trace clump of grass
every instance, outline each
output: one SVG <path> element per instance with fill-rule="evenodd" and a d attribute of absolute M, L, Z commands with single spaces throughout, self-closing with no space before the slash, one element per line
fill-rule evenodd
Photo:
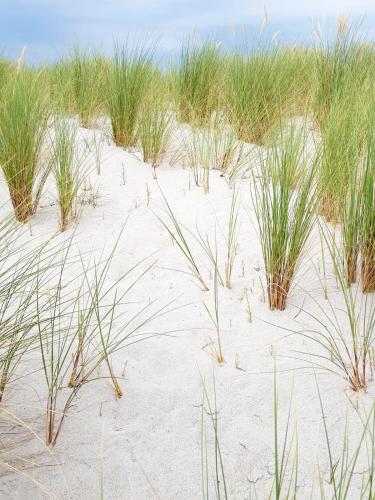
<path fill-rule="evenodd" d="M 363 292 L 371 292 L 375 291 L 375 135 L 373 127 L 370 127 L 367 138 L 366 145 L 366 152 L 364 170 L 362 178 L 360 209 L 360 226 L 361 274 L 362 288 Z"/>
<path fill-rule="evenodd" d="M 12 381 L 16 370 L 26 353 L 34 349 L 36 343 L 35 328 L 39 321 L 39 317 L 37 313 L 37 302 L 38 286 L 46 287 L 49 279 L 55 253 L 61 249 L 59 245 L 50 247 L 44 244 L 38 246 L 18 243 L 19 239 L 22 234 L 21 230 L 15 225 L 13 220 L 1 220 L 0 225 L 0 326 L 1 331 L 0 342 L 0 402 L 2 401 L 7 387 Z"/>
<path fill-rule="evenodd" d="M 43 142 L 50 112 L 42 73 L 35 74 L 26 69 L 22 68 L 5 86 L 2 92 L 0 107 L 0 163 L 8 188 L 15 215 L 18 221 L 25 223 L 33 213 L 33 189 L 41 167 L 40 162 Z"/>
<path fill-rule="evenodd" d="M 99 108 L 100 100 L 100 94 L 103 77 L 103 72 L 104 62 L 102 58 L 94 53 L 87 54 L 83 53 L 76 47 L 72 53 L 66 64 L 68 68 L 72 94 L 74 101 L 75 109 L 79 116 L 81 126 L 87 128 L 91 125 L 92 120 Z"/>
<path fill-rule="evenodd" d="M 320 213 L 330 222 L 338 222 L 340 218 L 340 208 L 343 204 L 346 196 L 348 179 L 358 168 L 366 128 L 364 118 L 366 116 L 363 99 L 357 86 L 350 80 L 342 93 L 335 96 L 330 104 L 330 109 L 322 138 L 322 151 L 319 178 L 321 192 Z"/>
<path fill-rule="evenodd" d="M 88 128 L 93 125 L 95 117 L 104 112 L 104 91 L 105 77 L 109 67 L 109 63 L 101 54 L 91 50 L 87 51 L 74 47 L 70 54 L 54 65 L 46 67 L 46 76 L 48 80 L 51 99 L 55 108 L 58 113 L 71 115 L 76 114 L 82 127 Z"/>
<path fill-rule="evenodd" d="M 340 207 L 340 217 L 342 224 L 342 247 L 345 261 L 346 277 L 348 286 L 356 282 L 357 274 L 357 267 L 360 244 L 360 238 L 361 230 L 360 203 L 361 199 L 360 192 L 360 184 L 359 169 L 355 169 L 349 175 L 347 182 L 347 188 L 343 203 Z"/>
<path fill-rule="evenodd" d="M 253 188 L 251 192 L 253 205 L 257 220 L 265 267 L 269 305 L 271 309 L 285 309 L 287 297 L 297 269 L 301 255 L 312 229 L 315 218 L 315 209 L 317 200 L 315 180 L 315 164 L 309 165 L 302 168 L 299 164 L 303 147 L 303 135 L 299 134 L 292 140 L 278 142 L 274 140 L 267 154 L 261 157 L 261 166 L 258 179 L 254 176 Z"/>
<path fill-rule="evenodd" d="M 154 170 L 154 175 L 156 178 L 156 168 L 162 161 L 166 152 L 172 129 L 172 116 L 168 109 L 165 88 L 162 78 L 159 74 L 155 74 L 147 96 L 144 101 L 139 122 L 139 139 L 144 162 L 151 163 Z"/>
<path fill-rule="evenodd" d="M 286 120 L 280 115 L 279 122 L 274 128 L 270 137 L 270 144 L 271 150 L 277 149 L 280 155 L 280 160 L 286 164 L 290 165 L 290 171 L 288 171 L 287 180 L 291 189 L 295 189 L 298 184 L 299 177 L 304 175 L 305 169 L 309 167 L 310 162 L 307 155 L 306 140 L 308 133 L 306 118 L 300 123 L 290 120 Z M 283 175 L 283 171 L 279 171 L 279 176 Z M 280 182 L 283 180 L 280 178 Z"/>
<path fill-rule="evenodd" d="M 329 310 L 326 305 L 322 306 L 315 301 L 319 311 L 315 313 L 303 310 L 314 322 L 317 326 L 310 329 L 308 333 L 300 332 L 323 350 L 313 355 L 316 359 L 333 366 L 332 371 L 341 373 L 348 382 L 350 388 L 354 391 L 366 390 L 371 370 L 371 359 L 374 343 L 375 321 L 375 304 L 374 297 L 361 295 L 357 290 L 347 286 L 347 278 L 345 265 L 336 246 L 333 235 L 329 232 L 328 227 L 322 226 L 322 233 L 330 253 L 334 266 L 336 279 L 343 297 L 344 304 L 339 313 L 332 302 L 328 298 Z M 322 366 L 316 362 L 317 366 Z"/>
<path fill-rule="evenodd" d="M 125 148 L 135 147 L 138 139 L 138 122 L 143 103 L 147 92 L 148 84 L 151 74 L 151 49 L 143 46 L 137 46 L 132 49 L 128 47 L 120 47 L 116 46 L 114 58 L 110 66 L 107 87 L 107 108 L 111 121 L 113 139 L 116 145 Z"/>
<path fill-rule="evenodd" d="M 228 59 L 227 64 L 228 113 L 230 122 L 235 126 L 238 138 L 249 143 L 263 143 L 266 132 L 272 127 L 277 120 L 285 94 L 285 85 L 283 65 L 278 49 L 271 43 L 265 46 L 261 45 L 249 54 L 238 53 Z"/>
<path fill-rule="evenodd" d="M 341 93 L 346 80 L 352 69 L 357 56 L 359 46 L 356 36 L 356 27 L 352 24 L 348 23 L 346 19 L 339 18 L 336 38 L 332 41 L 324 39 L 323 34 L 320 30 L 316 30 L 317 38 L 318 43 L 314 50 L 315 62 L 315 76 L 316 80 L 313 104 L 315 119 L 321 131 L 325 130 L 326 123 L 330 116 L 332 103 Z"/>
<path fill-rule="evenodd" d="M 14 63 L 9 60 L 5 58 L 1 57 L 1 52 L 0 54 L 0 92 L 1 92 L 3 88 L 10 79 L 14 77 L 14 76 L 17 71 L 17 67 Z"/>
<path fill-rule="evenodd" d="M 281 96 L 280 103 L 285 114 L 290 117 L 299 116 L 305 113 L 306 108 L 311 104 L 312 92 L 314 81 L 314 61 L 315 55 L 313 49 L 294 46 L 287 46 L 285 47 L 279 47 L 276 59 L 276 71 L 279 75 Z"/>
<path fill-rule="evenodd" d="M 60 209 L 60 225 L 61 231 L 65 231 L 70 222 L 76 215 L 76 203 L 79 192 L 85 179 L 85 174 L 82 163 L 82 158 L 79 158 L 76 149 L 76 130 L 73 125 L 63 120 L 59 120 L 55 126 L 55 136 L 53 144 L 53 172 L 55 179 L 57 191 L 57 198 Z"/>
<path fill-rule="evenodd" d="M 179 67 L 175 76 L 177 80 L 177 107 L 179 120 L 183 122 L 190 122 L 198 126 L 204 125 L 210 118 L 214 110 L 217 109 L 218 97 L 218 93 L 217 79 L 220 67 L 220 55 L 218 45 L 211 42 L 207 42 L 200 46 L 190 41 L 182 47 Z"/>
<path fill-rule="evenodd" d="M 126 271 L 116 280 L 108 284 L 107 278 L 119 239 L 108 257 L 101 256 L 100 260 L 90 259 L 81 254 L 79 258 L 81 267 L 73 278 L 66 273 L 72 264 L 70 252 L 73 240 L 71 237 L 66 247 L 59 255 L 58 273 L 51 276 L 54 291 L 46 297 L 38 287 L 37 307 L 38 321 L 36 327 L 42 366 L 47 388 L 46 415 L 46 445 L 55 445 L 68 412 L 79 391 L 88 383 L 97 379 L 99 367 L 103 365 L 108 369 L 109 379 L 113 385 L 116 398 L 121 397 L 123 393 L 119 382 L 119 378 L 112 365 L 112 357 L 114 353 L 144 339 L 149 338 L 153 334 L 141 334 L 140 329 L 166 312 L 167 304 L 155 310 L 153 303 L 149 303 L 134 312 L 119 310 L 119 306 L 124 303 L 126 296 L 142 277 L 154 264 L 143 266 L 143 260 Z M 126 283 L 124 291 L 119 290 L 120 282 Z M 141 265 L 146 269 L 139 269 Z"/>

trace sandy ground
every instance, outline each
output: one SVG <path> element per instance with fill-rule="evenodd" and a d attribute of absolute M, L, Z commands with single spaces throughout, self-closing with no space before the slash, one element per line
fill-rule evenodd
<path fill-rule="evenodd" d="M 109 277 L 114 280 L 127 269 L 144 259 L 142 267 L 155 262 L 130 293 L 131 309 L 141 308 L 153 300 L 160 307 L 167 305 L 168 312 L 146 326 L 141 332 L 157 334 L 114 355 L 113 367 L 118 375 L 125 374 L 121 384 L 125 395 L 117 401 L 107 379 L 88 384 L 79 393 L 69 413 L 56 446 L 48 451 L 43 446 L 45 395 L 45 383 L 40 372 L 28 376 L 27 380 L 10 388 L 6 403 L 9 411 L 28 416 L 27 424 L 34 433 L 19 430 L 16 424 L 3 427 L 16 436 L 24 435 L 17 453 L 26 459 L 21 474 L 2 470 L 0 498 L 32 500 L 41 498 L 131 500 L 160 499 L 196 499 L 202 496 L 201 445 L 202 378 L 213 401 L 213 379 L 216 385 L 219 434 L 229 499 L 267 498 L 273 480 L 273 416 L 274 364 L 276 359 L 280 426 L 282 435 L 291 403 L 291 432 L 298 428 L 299 498 L 318 498 L 318 469 L 328 479 L 328 460 L 317 389 L 318 382 L 322 396 L 328 429 L 337 459 L 342 450 L 346 415 L 349 415 L 349 440 L 354 446 L 360 440 L 361 418 L 371 406 L 375 392 L 371 382 L 368 393 L 353 394 L 341 376 L 312 368 L 310 354 L 317 349 L 309 340 L 290 331 L 307 328 L 310 322 L 303 311 L 316 312 L 318 303 L 328 309 L 329 303 L 324 297 L 322 281 L 327 280 L 329 301 L 340 308 L 341 298 L 326 254 L 327 277 L 323 277 L 320 241 L 316 234 L 310 241 L 285 312 L 270 312 L 265 301 L 263 263 L 250 201 L 249 180 L 239 180 L 240 206 L 240 223 L 238 252 L 235 263 L 232 289 L 219 288 L 221 340 L 225 362 L 219 365 L 215 359 L 216 336 L 203 302 L 213 309 L 212 266 L 195 240 L 190 238 L 194 254 L 210 287 L 208 292 L 201 291 L 187 274 L 186 262 L 157 218 L 167 219 L 160 189 L 173 209 L 178 220 L 196 234 L 197 228 L 213 242 L 216 231 L 221 273 L 224 273 L 225 240 L 232 194 L 228 180 L 217 172 L 211 172 L 209 194 L 193 184 L 191 169 L 162 165 L 157 170 L 157 182 L 153 178 L 151 167 L 140 161 L 139 157 L 108 144 L 103 147 L 101 175 L 90 174 L 90 185 L 85 194 L 86 202 L 77 225 L 72 225 L 62 239 L 75 232 L 74 242 L 81 250 L 99 253 L 104 249 L 110 251 L 126 221 Z M 32 219 L 24 237 L 44 241 L 58 230 L 58 211 L 52 190 L 48 184 L 40 209 Z M 214 446 L 210 421 L 207 417 L 206 426 L 210 481 L 214 472 Z M 90 138 L 95 132 L 80 130 L 82 137 Z M 247 309 L 246 288 L 252 313 L 251 322 Z M 3 187 L 1 196 L 4 203 L 7 195 Z M 351 498 L 358 498 L 354 489 Z"/>

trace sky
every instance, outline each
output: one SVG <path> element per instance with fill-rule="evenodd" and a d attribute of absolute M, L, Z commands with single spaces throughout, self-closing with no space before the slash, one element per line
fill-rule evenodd
<path fill-rule="evenodd" d="M 255 0 L 35 0 L 0 0 L 0 47 L 5 56 L 15 58 L 25 46 L 27 62 L 36 64 L 58 60 L 75 45 L 85 48 L 94 47 L 110 54 L 115 42 L 121 43 L 127 40 L 138 40 L 145 39 L 157 41 L 157 54 L 162 60 L 175 57 L 183 41 L 194 33 L 196 37 L 204 39 L 208 36 L 227 45 L 233 42 L 234 33 L 240 33 L 247 24 L 249 32 L 257 34 L 262 21 L 264 9 L 262 3 Z M 375 32 L 375 0 L 264 0 L 269 22 L 267 29 L 269 36 L 276 32 L 282 43 L 305 44 L 311 43 L 312 25 L 318 22 L 325 25 L 327 32 L 334 26 L 336 17 L 347 15 L 354 19 L 364 16 L 361 28 L 370 39 Z"/>

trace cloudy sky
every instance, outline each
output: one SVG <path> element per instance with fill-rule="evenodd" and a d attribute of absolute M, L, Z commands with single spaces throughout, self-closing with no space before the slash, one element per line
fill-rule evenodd
<path fill-rule="evenodd" d="M 158 40 L 158 53 L 163 57 L 173 57 L 182 40 L 194 31 L 204 36 L 210 35 L 226 44 L 233 38 L 233 31 L 238 32 L 244 24 L 255 30 L 260 25 L 263 14 L 262 2 L 252 0 L 0 0 L 0 29 L 1 39 L 0 46 L 6 56 L 16 57 L 25 45 L 28 61 L 36 63 L 58 59 L 68 48 L 75 44 L 85 47 L 97 47 L 109 53 L 114 41 L 122 42 L 128 38 L 142 38 L 146 37 Z M 291 43 L 309 43 L 310 38 L 312 22 L 325 22 L 328 27 L 333 25 L 336 17 L 342 15 L 349 15 L 353 17 L 365 16 L 362 29 L 371 36 L 375 31 L 375 0 L 264 0 L 270 22 L 268 28 L 270 32 L 279 31 L 280 40 Z"/>

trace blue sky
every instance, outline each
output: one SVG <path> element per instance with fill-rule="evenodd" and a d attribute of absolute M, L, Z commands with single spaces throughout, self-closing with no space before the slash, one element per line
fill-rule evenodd
<path fill-rule="evenodd" d="M 173 57 L 182 41 L 195 30 L 203 37 L 208 34 L 226 44 L 231 42 L 235 28 L 238 32 L 245 23 L 255 30 L 260 25 L 263 14 L 262 2 L 253 0 L 88 0 L 1 0 L 0 9 L 0 44 L 4 54 L 10 57 L 16 57 L 25 45 L 28 62 L 38 63 L 56 60 L 73 45 L 78 43 L 82 47 L 97 47 L 108 53 L 112 48 L 114 40 L 120 42 L 130 38 L 150 38 L 158 40 L 158 53 L 162 59 Z M 268 28 L 269 34 L 278 31 L 280 40 L 290 43 L 308 43 L 310 39 L 312 21 L 323 21 L 332 26 L 334 18 L 341 15 L 364 16 L 363 30 L 370 36 L 375 32 L 375 0 L 264 0 L 270 22 Z"/>

